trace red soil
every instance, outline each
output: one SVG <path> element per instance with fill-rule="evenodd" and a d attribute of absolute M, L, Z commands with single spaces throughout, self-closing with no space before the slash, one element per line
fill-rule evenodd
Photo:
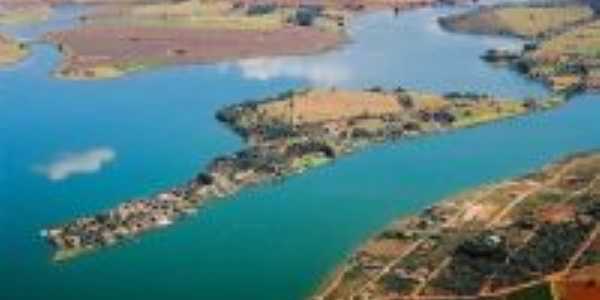
<path fill-rule="evenodd" d="M 542 220 L 549 223 L 556 224 L 573 220 L 576 214 L 576 206 L 571 204 L 563 203 L 559 203 L 555 204 L 552 204 L 545 206 L 540 209 L 539 214 L 540 220 Z"/>
<path fill-rule="evenodd" d="M 564 300 L 598 300 L 600 297 L 600 266 L 590 266 L 574 272 L 567 277 L 555 283 L 558 287 L 559 299 Z"/>

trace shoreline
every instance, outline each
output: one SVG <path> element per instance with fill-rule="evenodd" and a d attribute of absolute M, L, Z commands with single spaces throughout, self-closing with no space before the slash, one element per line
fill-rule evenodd
<path fill-rule="evenodd" d="M 442 0 L 420 1 L 407 0 L 396 3 L 379 2 L 339 7 L 326 3 L 292 5 L 284 1 L 282 5 L 271 8 L 265 4 L 230 4 L 226 1 L 206 5 L 207 15 L 189 12 L 190 16 L 177 14 L 182 6 L 197 9 L 190 0 L 178 4 L 134 5 L 119 6 L 125 11 L 100 10 L 81 17 L 81 23 L 73 29 L 48 33 L 44 39 L 58 47 L 63 56 L 61 64 L 53 73 L 58 78 L 68 80 L 97 80 L 118 78 L 128 74 L 164 66 L 215 64 L 235 60 L 264 57 L 315 55 L 341 48 L 352 40 L 345 26 L 355 14 L 391 8 L 396 13 L 425 7 L 452 6 L 472 2 L 468 0 L 446 1 Z M 266 11 L 254 16 L 254 6 Z M 252 29 L 252 26 L 267 26 L 262 30 Z M 128 15 L 126 27 L 121 24 Z M 158 14 L 161 8 L 165 14 Z M 219 35 L 218 39 L 213 38 L 215 34 Z M 248 24 L 249 28 L 241 25 Z"/>
<path fill-rule="evenodd" d="M 29 47 L 25 44 L 20 42 L 13 38 L 0 33 L 0 69 L 9 67 L 19 63 L 27 59 L 31 54 Z"/>
<path fill-rule="evenodd" d="M 188 182 L 150 197 L 124 202 L 116 208 L 91 216 L 83 217 L 59 226 L 45 229 L 42 234 L 57 250 L 54 260 L 61 261 L 139 236 L 145 232 L 170 225 L 179 219 L 197 211 L 208 201 L 236 194 L 242 189 L 271 182 L 331 163 L 337 158 L 360 150 L 366 147 L 391 141 L 453 131 L 555 108 L 566 102 L 559 100 L 544 100 L 537 104 L 520 101 L 499 100 L 482 96 L 457 94 L 451 98 L 401 90 L 389 92 L 375 88 L 368 91 L 332 91 L 314 90 L 292 91 L 262 101 L 245 103 L 226 107 L 217 112 L 217 119 L 246 141 L 246 147 L 232 154 L 215 158 L 205 169 Z M 327 114 L 314 114 L 322 111 L 325 104 Z M 346 111 L 340 111 L 337 106 L 346 106 Z"/>
<path fill-rule="evenodd" d="M 353 297 L 375 297 L 399 299 L 437 299 L 441 300 L 510 297 L 539 286 L 573 285 L 569 276 L 582 276 L 580 270 L 593 267 L 596 263 L 584 263 L 591 257 L 600 254 L 591 244 L 597 245 L 600 241 L 597 237 L 600 230 L 594 210 L 585 210 L 600 204 L 597 200 L 586 200 L 585 194 L 600 191 L 595 184 L 600 175 L 600 152 L 596 150 L 567 155 L 531 173 L 475 188 L 443 200 L 425 209 L 420 213 L 397 219 L 373 237 L 364 242 L 326 278 L 310 299 L 318 300 L 337 299 L 354 299 Z M 480 243 L 492 238 L 499 243 L 514 243 L 519 245 L 516 251 L 533 247 L 532 242 L 545 230 L 554 230 L 575 222 L 585 216 L 595 216 L 584 223 L 586 236 L 563 245 L 564 249 L 552 254 L 562 258 L 557 262 L 549 260 L 541 263 L 549 265 L 544 274 L 529 278 L 521 275 L 509 282 L 500 283 L 502 268 L 487 254 L 479 256 L 476 251 L 502 251 L 494 246 Z M 479 259 L 497 269 L 493 272 L 483 271 L 485 275 L 477 280 L 476 284 L 482 284 L 481 288 L 470 285 L 467 273 L 457 271 L 469 264 L 477 264 Z M 504 230 L 517 225 L 530 212 L 544 211 L 529 221 L 537 224 L 521 233 Z M 535 200 L 558 187 L 566 196 L 558 203 Z M 451 246 L 435 246 L 429 250 L 423 250 L 430 243 L 443 243 Z M 560 214 L 559 206 L 572 213 Z M 596 173 L 589 173 L 588 168 L 592 168 Z M 487 250 L 475 247 L 492 247 Z M 463 287 L 460 280 L 467 280 Z M 573 206 L 577 207 L 577 214 L 573 210 Z"/>
<path fill-rule="evenodd" d="M 65 68 L 65 57 L 73 56 L 74 51 L 65 45 L 57 52 L 62 53 L 63 59 L 57 68 L 51 72 L 54 77 L 62 80 L 85 81 L 91 81 L 114 80 L 144 72 L 150 72 L 166 68 L 175 68 L 185 66 L 212 66 L 223 63 L 232 63 L 249 59 L 300 57 L 305 57 L 319 55 L 332 51 L 340 50 L 349 44 L 353 43 L 352 39 L 346 34 L 340 36 L 341 40 L 335 44 L 330 45 L 317 51 L 308 51 L 305 53 L 295 53 L 272 55 L 263 55 L 243 57 L 235 57 L 233 56 L 211 61 L 200 61 L 187 63 L 183 62 L 168 63 L 170 62 L 160 63 L 133 64 L 131 68 L 124 68 L 107 65 L 108 66 L 97 66 L 90 69 L 96 73 L 100 73 L 104 75 L 91 77 L 81 74 L 63 75 L 61 71 Z M 43 40 L 52 45 L 56 45 L 56 42 L 52 42 L 46 36 Z"/>
<path fill-rule="evenodd" d="M 590 56 L 584 45 L 571 50 L 568 45 L 579 44 L 586 45 L 594 50 L 594 46 L 586 43 L 586 39 L 593 39 L 594 31 L 600 21 L 598 14 L 588 5 L 575 2 L 552 4 L 511 4 L 486 6 L 458 14 L 439 18 L 438 23 L 445 31 L 462 34 L 495 36 L 515 38 L 526 42 L 521 50 L 499 49 L 489 49 L 481 58 L 490 63 L 497 63 L 507 66 L 530 79 L 542 82 L 552 91 L 571 93 L 581 91 L 596 92 L 600 90 L 600 80 L 597 74 L 595 58 Z M 528 21 L 523 20 L 524 14 L 529 14 Z M 554 22 L 549 21 L 561 17 Z"/>

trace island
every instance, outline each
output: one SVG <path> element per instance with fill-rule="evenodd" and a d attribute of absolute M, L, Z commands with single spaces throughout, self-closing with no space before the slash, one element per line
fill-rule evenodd
<path fill-rule="evenodd" d="M 451 93 L 443 95 L 397 89 L 389 91 L 376 87 L 363 91 L 328 89 L 293 90 L 261 101 L 252 101 L 223 108 L 217 112 L 216 118 L 245 139 L 247 147 L 235 153 L 215 158 L 205 169 L 186 183 L 149 197 L 125 202 L 112 209 L 90 216 L 86 216 L 43 230 L 43 235 L 57 250 L 53 260 L 63 261 L 87 252 L 134 238 L 145 232 L 166 226 L 187 215 L 195 212 L 208 201 L 229 196 L 248 186 L 269 182 L 326 164 L 344 155 L 374 144 L 465 128 L 554 108 L 564 103 L 566 99 L 560 94 L 547 99 L 510 100 L 470 93 Z"/>
<path fill-rule="evenodd" d="M 0 68 L 4 66 L 16 63 L 20 61 L 26 57 L 29 53 L 28 47 L 24 44 L 19 42 L 14 39 L 0 33 Z"/>
<path fill-rule="evenodd" d="M 600 293 L 600 236 L 600 152 L 573 155 L 541 170 L 516 179 L 489 185 L 461 194 L 426 209 L 418 215 L 402 218 L 368 241 L 358 250 L 334 273 L 313 299 L 434 299 L 438 300 L 475 299 L 581 300 L 596 299 Z"/>
<path fill-rule="evenodd" d="M 57 46 L 64 56 L 63 63 L 55 72 L 58 77 L 69 79 L 102 79 L 119 77 L 132 72 L 167 65 L 210 63 L 248 58 L 313 54 L 336 48 L 348 40 L 345 28 L 351 13 L 374 7 L 392 7 L 396 10 L 448 3 L 453 1 L 435 0 L 412 0 L 390 1 L 377 0 L 313 1 L 288 1 L 284 0 L 270 1 L 195 0 L 165 1 L 112 3 L 108 1 L 99 1 L 105 5 L 96 5 L 92 11 L 80 18 L 80 24 L 72 29 L 50 33 L 44 38 Z"/>
<path fill-rule="evenodd" d="M 597 54 L 600 49 L 600 43 L 598 37 L 600 33 L 600 6 L 596 1 L 570 1 L 550 2 L 543 4 L 517 4 L 486 7 L 459 15 L 442 18 L 438 21 L 444 28 L 454 31 L 473 33 L 509 35 L 525 38 L 530 41 L 521 49 L 492 49 L 481 57 L 495 63 L 499 62 L 506 63 L 510 66 L 534 79 L 543 81 L 551 88 L 556 91 L 596 90 L 600 88 L 600 61 Z"/>

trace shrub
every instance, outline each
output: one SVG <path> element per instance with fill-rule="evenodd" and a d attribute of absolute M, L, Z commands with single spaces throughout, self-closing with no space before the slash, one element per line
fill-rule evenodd
<path fill-rule="evenodd" d="M 275 4 L 255 4 L 250 6 L 247 10 L 247 15 L 255 16 L 256 15 L 264 15 L 269 14 L 275 11 L 276 7 Z"/>

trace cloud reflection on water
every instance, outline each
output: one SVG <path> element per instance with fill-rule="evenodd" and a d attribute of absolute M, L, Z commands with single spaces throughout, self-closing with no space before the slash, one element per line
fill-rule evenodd
<path fill-rule="evenodd" d="M 244 78 L 258 80 L 268 80 L 285 77 L 290 78 L 306 80 L 315 85 L 322 85 L 329 86 L 342 83 L 351 79 L 351 70 L 346 65 L 333 61 L 310 59 L 298 57 L 290 57 L 288 58 L 263 58 L 240 60 L 236 65 L 241 71 Z"/>

